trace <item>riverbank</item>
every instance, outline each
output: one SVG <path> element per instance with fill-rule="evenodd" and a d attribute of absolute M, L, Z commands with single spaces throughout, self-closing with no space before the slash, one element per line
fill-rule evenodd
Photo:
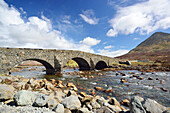
<path fill-rule="evenodd" d="M 24 78 L 20 76 L 16 76 L 16 77 L 9 75 L 11 76 L 0 76 L 0 99 L 1 103 L 0 108 L 0 112 L 5 113 L 6 110 L 9 110 L 11 112 L 16 113 L 14 112 L 21 113 L 28 112 L 32 113 L 37 112 L 35 113 L 46 112 L 51 113 L 55 112 L 58 113 L 62 113 L 66 112 L 69 113 L 73 112 L 74 113 L 78 112 L 85 113 L 101 113 L 110 112 L 108 113 L 117 112 L 132 112 L 137 113 L 137 111 L 143 110 L 140 112 L 154 112 L 154 110 L 162 112 L 164 112 L 170 109 L 157 103 L 157 102 L 148 98 L 144 99 L 142 97 L 136 96 L 135 96 L 128 100 L 123 100 L 119 102 L 117 100 L 115 97 L 108 97 L 107 99 L 101 96 L 96 95 L 95 91 L 103 90 L 99 87 L 94 87 L 96 88 L 91 91 L 91 95 L 84 92 L 79 91 L 76 85 L 72 83 L 68 82 L 69 83 L 63 83 L 63 81 L 59 80 L 52 79 L 48 81 L 48 80 L 44 79 L 36 80 L 36 78 Z"/>

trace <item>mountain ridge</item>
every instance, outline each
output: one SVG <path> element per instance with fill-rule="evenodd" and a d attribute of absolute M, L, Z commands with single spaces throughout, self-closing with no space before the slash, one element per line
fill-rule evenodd
<path fill-rule="evenodd" d="M 170 66 L 170 34 L 168 33 L 161 32 L 157 32 L 153 34 L 148 38 L 142 42 L 137 46 L 126 54 L 121 56 L 116 57 L 116 58 L 132 60 L 149 60 L 157 62 L 161 62 L 165 64 Z"/>
<path fill-rule="evenodd" d="M 129 53 L 134 52 L 141 52 L 144 48 L 144 51 L 164 51 L 169 50 L 170 46 L 170 35 L 169 33 L 157 32 L 151 35 L 151 36 L 141 43 L 135 48 L 130 51 Z"/>

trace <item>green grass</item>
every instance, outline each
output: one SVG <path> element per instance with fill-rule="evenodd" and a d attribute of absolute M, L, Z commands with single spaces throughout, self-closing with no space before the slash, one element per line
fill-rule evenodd
<path fill-rule="evenodd" d="M 78 67 L 78 65 L 74 60 L 70 60 L 66 65 L 66 66 L 71 67 Z"/>

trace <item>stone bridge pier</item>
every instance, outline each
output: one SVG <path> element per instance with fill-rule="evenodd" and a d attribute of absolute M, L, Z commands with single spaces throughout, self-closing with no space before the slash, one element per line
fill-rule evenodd
<path fill-rule="evenodd" d="M 31 60 L 39 62 L 46 68 L 46 74 L 54 74 L 62 72 L 65 65 L 69 60 L 74 60 L 79 66 L 79 70 L 85 71 L 86 70 L 102 69 L 106 68 L 111 65 L 112 62 L 118 62 L 118 60 L 117 59 L 99 55 L 94 54 L 85 52 L 69 50 L 63 50 L 45 49 L 37 49 L 19 48 L 0 48 L 0 74 L 8 74 L 12 68 L 24 61 Z"/>

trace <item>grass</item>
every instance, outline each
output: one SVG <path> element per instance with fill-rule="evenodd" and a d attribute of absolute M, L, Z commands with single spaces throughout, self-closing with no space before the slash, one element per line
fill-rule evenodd
<path fill-rule="evenodd" d="M 140 65 L 144 66 L 149 65 L 155 65 L 160 66 L 162 64 L 160 63 L 155 63 L 154 61 L 150 61 L 148 62 L 131 62 L 131 66 L 139 66 Z M 117 62 L 113 62 L 112 65 L 117 65 L 128 66 L 125 64 L 120 64 Z"/>
<path fill-rule="evenodd" d="M 70 60 L 66 65 L 68 67 L 78 67 L 78 65 L 74 60 Z"/>

